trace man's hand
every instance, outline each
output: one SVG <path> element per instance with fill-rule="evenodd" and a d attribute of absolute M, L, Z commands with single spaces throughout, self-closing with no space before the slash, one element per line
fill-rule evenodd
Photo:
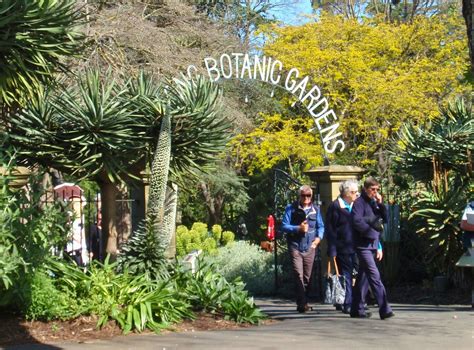
<path fill-rule="evenodd" d="M 318 236 L 312 243 L 311 248 L 315 249 L 319 244 L 321 240 Z"/>
<path fill-rule="evenodd" d="M 299 231 L 302 233 L 306 234 L 308 232 L 309 226 L 306 220 L 300 224 L 299 227 Z"/>
<path fill-rule="evenodd" d="M 377 261 L 381 261 L 383 257 L 383 250 L 379 249 L 378 248 L 376 255 L 376 257 Z"/>
<path fill-rule="evenodd" d="M 380 204 L 381 204 L 383 199 L 380 193 L 377 192 L 375 195 L 375 197 L 374 197 L 377 203 Z"/>

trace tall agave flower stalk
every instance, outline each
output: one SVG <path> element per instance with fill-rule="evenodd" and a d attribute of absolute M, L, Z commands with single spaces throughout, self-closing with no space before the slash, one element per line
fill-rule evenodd
<path fill-rule="evenodd" d="M 168 246 L 170 238 L 169 230 L 164 227 L 165 219 L 170 214 L 165 202 L 166 197 L 169 168 L 171 155 L 171 118 L 169 112 L 169 108 L 166 108 L 162 122 L 157 145 L 152 163 L 150 182 L 150 189 L 147 213 L 147 226 L 154 233 L 158 235 L 160 246 L 164 249 Z"/>
<path fill-rule="evenodd" d="M 167 192 L 165 202 L 165 207 L 163 219 L 163 222 L 161 226 L 161 231 L 159 231 L 159 239 L 160 245 L 164 246 L 165 252 L 165 256 L 170 259 L 174 258 L 175 254 L 175 242 L 173 245 L 172 242 L 173 234 L 175 230 L 176 222 L 176 218 L 178 198 L 178 186 L 172 183 Z"/>

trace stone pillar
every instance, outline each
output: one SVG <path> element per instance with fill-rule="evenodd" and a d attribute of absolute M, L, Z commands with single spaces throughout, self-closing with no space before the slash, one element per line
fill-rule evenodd
<path fill-rule="evenodd" d="M 366 171 L 365 169 L 355 166 L 333 165 L 314 168 L 304 173 L 310 178 L 312 187 L 316 189 L 315 194 L 316 200 L 318 193 L 321 204 L 322 217 L 324 222 L 327 209 L 331 202 L 336 199 L 339 194 L 339 186 L 342 181 L 353 179 L 360 180 L 362 176 Z M 316 281 L 317 286 L 313 286 L 319 291 L 319 298 L 323 297 L 322 293 L 323 279 L 327 269 L 327 242 L 325 238 L 320 245 L 320 258 L 316 260 L 315 275 L 319 277 L 319 281 Z"/>
<path fill-rule="evenodd" d="M 339 194 L 339 186 L 342 181 L 353 179 L 360 180 L 362 176 L 366 171 L 365 169 L 355 166 L 335 165 L 329 165 L 315 168 L 305 172 L 305 174 L 311 179 L 311 186 L 317 189 L 315 193 L 319 192 L 322 212 L 325 215 L 327 208 L 332 201 L 336 199 Z"/>
<path fill-rule="evenodd" d="M 6 168 L 0 166 L 0 176 L 10 176 L 11 178 L 9 182 L 9 186 L 13 188 L 18 189 L 22 187 L 28 183 L 29 176 L 30 176 L 32 172 L 29 168 L 21 166 L 15 167 L 9 170 Z"/>

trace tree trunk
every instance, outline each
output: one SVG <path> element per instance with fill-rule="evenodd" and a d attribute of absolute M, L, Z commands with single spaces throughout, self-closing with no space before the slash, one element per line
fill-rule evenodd
<path fill-rule="evenodd" d="M 467 31 L 468 43 L 470 56 L 471 68 L 471 74 L 474 78 L 474 44 L 473 40 L 474 34 L 474 30 L 472 25 L 473 21 L 473 13 L 472 9 L 473 9 L 474 0 L 462 0 L 462 12 L 466 23 Z"/>
<path fill-rule="evenodd" d="M 218 195 L 214 198 L 207 183 L 201 182 L 200 186 L 206 205 L 209 217 L 209 222 L 207 223 L 211 226 L 222 223 L 222 214 L 224 201 L 223 197 Z"/>
<path fill-rule="evenodd" d="M 117 247 L 118 235 L 116 223 L 116 198 L 119 191 L 116 185 L 108 181 L 101 181 L 99 184 L 101 192 L 102 218 L 102 226 L 103 240 L 105 244 L 103 257 L 104 256 L 109 253 L 114 261 L 117 254 Z"/>

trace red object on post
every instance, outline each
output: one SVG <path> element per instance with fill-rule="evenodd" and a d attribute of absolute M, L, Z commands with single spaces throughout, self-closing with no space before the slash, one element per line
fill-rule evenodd
<path fill-rule="evenodd" d="M 275 237 L 275 226 L 274 217 L 271 215 L 270 214 L 267 218 L 267 224 L 268 222 L 267 229 L 267 238 L 271 241 L 273 241 Z"/>

